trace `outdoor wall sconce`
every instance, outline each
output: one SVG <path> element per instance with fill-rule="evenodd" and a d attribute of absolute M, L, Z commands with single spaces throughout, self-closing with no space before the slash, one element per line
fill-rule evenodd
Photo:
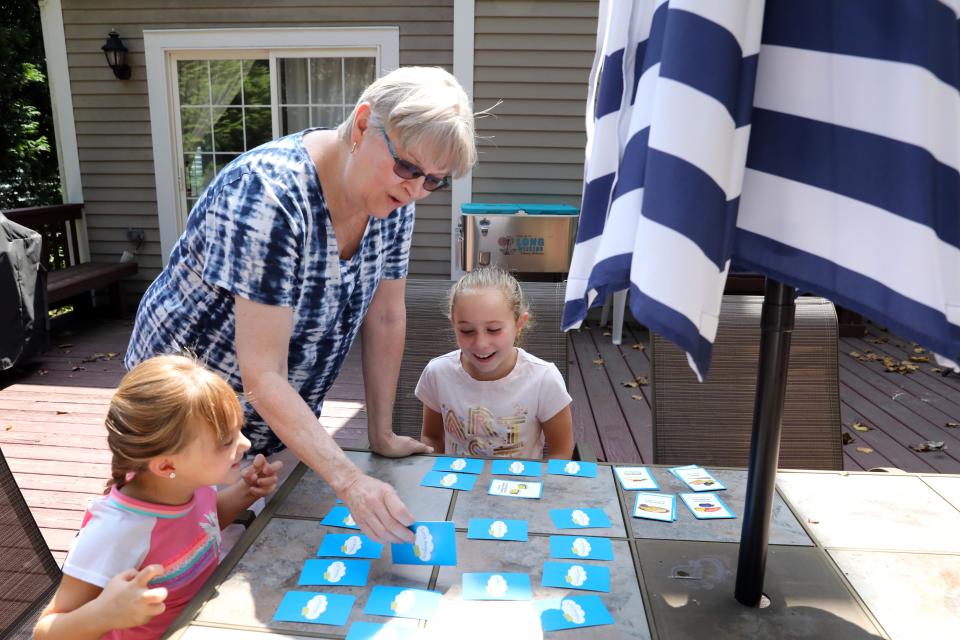
<path fill-rule="evenodd" d="M 110 30 L 106 43 L 101 47 L 108 63 L 116 78 L 124 80 L 131 78 L 131 67 L 126 63 L 128 50 L 115 30 Z"/>

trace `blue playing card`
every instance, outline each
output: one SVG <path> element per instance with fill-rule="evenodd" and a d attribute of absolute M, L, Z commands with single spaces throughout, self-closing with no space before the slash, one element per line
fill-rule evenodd
<path fill-rule="evenodd" d="M 599 565 L 555 562 L 547 561 L 544 565 L 542 580 L 543 586 L 578 589 L 582 590 L 610 592 L 610 572 L 608 567 Z"/>
<path fill-rule="evenodd" d="M 505 540 L 512 541 L 528 541 L 528 522 L 521 520 L 491 519 L 471 519 L 468 524 L 467 539 L 474 539 Z"/>
<path fill-rule="evenodd" d="M 441 594 L 433 591 L 409 588 L 377 585 L 373 587 L 364 610 L 364 614 L 409 618 L 414 618 L 428 620 L 432 618 L 440 601 Z"/>
<path fill-rule="evenodd" d="M 464 573 L 462 577 L 462 599 L 467 600 L 532 600 L 531 584 L 529 575 L 517 573 Z"/>
<path fill-rule="evenodd" d="M 334 586 L 366 586 L 371 563 L 369 560 L 335 559 L 307 559 L 298 581 L 298 585 L 303 586 L 323 585 Z"/>
<path fill-rule="evenodd" d="M 341 626 L 345 625 L 356 597 L 350 595 L 312 592 L 290 591 L 285 594 L 274 616 L 274 620 L 286 622 L 300 622 Z"/>
<path fill-rule="evenodd" d="M 550 536 L 550 556 L 556 558 L 588 559 L 597 560 L 610 560 L 614 558 L 611 541 L 607 538 L 576 536 Z"/>
<path fill-rule="evenodd" d="M 480 459 L 441 457 L 437 457 L 432 470 L 440 472 L 452 472 L 472 474 L 482 474 L 484 461 Z"/>
<path fill-rule="evenodd" d="M 463 474 L 451 472 L 439 471 L 428 471 L 421 482 L 421 486 L 435 487 L 467 491 L 472 490 L 473 486 L 477 479 L 476 475 Z"/>
<path fill-rule="evenodd" d="M 345 640 L 382 640 L 389 638 L 392 640 L 413 640 L 422 637 L 421 631 L 415 627 L 403 627 L 393 624 L 389 625 L 389 631 L 385 631 L 388 627 L 388 625 L 377 623 L 360 621 L 356 621 L 350 627 Z"/>
<path fill-rule="evenodd" d="M 592 462 L 576 461 L 553 459 L 549 459 L 547 466 L 547 472 L 550 474 L 583 477 L 588 477 L 592 478 L 597 476 L 597 464 Z"/>
<path fill-rule="evenodd" d="M 544 631 L 550 631 L 613 624 L 614 619 L 600 598 L 594 595 L 577 595 L 566 597 L 562 599 L 551 599 L 535 601 L 535 607 L 540 613 L 541 623 Z"/>
<path fill-rule="evenodd" d="M 456 565 L 456 547 L 455 526 L 453 522 L 416 522 L 409 527 L 414 533 L 416 540 L 413 544 L 399 543 L 391 543 L 393 563 L 398 564 L 425 565 L 441 565 L 452 566 Z"/>
<path fill-rule="evenodd" d="M 576 509 L 551 509 L 549 513 L 554 526 L 559 529 L 572 528 L 578 529 L 591 528 L 601 528 L 610 527 L 611 523 L 609 519 L 601 509 L 593 508 L 580 508 Z"/>
<path fill-rule="evenodd" d="M 501 460 L 492 461 L 491 473 L 495 475 L 525 476 L 532 477 L 538 477 L 542 475 L 542 463 L 522 460 Z"/>
<path fill-rule="evenodd" d="M 348 507 L 344 506 L 334 506 L 331 510 L 321 522 L 321 524 L 330 526 L 354 529 L 359 529 L 350 512 Z"/>
<path fill-rule="evenodd" d="M 325 536 L 317 553 L 318 557 L 344 557 L 377 559 L 381 557 L 383 544 L 372 540 L 362 534 L 331 534 Z"/>

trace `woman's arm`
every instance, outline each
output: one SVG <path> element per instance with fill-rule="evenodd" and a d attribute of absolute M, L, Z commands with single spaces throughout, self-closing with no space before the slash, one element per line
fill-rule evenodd
<path fill-rule="evenodd" d="M 445 452 L 443 419 L 440 413 L 434 411 L 424 404 L 423 409 L 423 419 L 422 430 L 420 440 L 425 444 L 433 448 L 434 451 Z"/>
<path fill-rule="evenodd" d="M 573 453 L 574 443 L 571 405 L 569 404 L 541 425 L 544 432 L 547 458 L 570 459 Z"/>

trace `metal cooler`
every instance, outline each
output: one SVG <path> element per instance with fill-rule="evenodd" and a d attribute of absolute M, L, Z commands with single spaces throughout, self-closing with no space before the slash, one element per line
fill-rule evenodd
<path fill-rule="evenodd" d="M 461 267 L 467 271 L 494 264 L 512 272 L 565 274 L 569 269 L 579 210 L 574 206 L 543 204 L 498 204 L 466 203 L 461 206 Z"/>

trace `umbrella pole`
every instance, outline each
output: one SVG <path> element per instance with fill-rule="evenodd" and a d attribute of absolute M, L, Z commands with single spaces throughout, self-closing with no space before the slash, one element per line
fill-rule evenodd
<path fill-rule="evenodd" d="M 752 431 L 748 478 L 734 598 L 742 604 L 751 607 L 760 606 L 764 579 L 771 514 L 776 479 L 790 346 L 794 324 L 795 289 L 767 277 L 761 319 L 761 334 L 757 386 Z"/>

